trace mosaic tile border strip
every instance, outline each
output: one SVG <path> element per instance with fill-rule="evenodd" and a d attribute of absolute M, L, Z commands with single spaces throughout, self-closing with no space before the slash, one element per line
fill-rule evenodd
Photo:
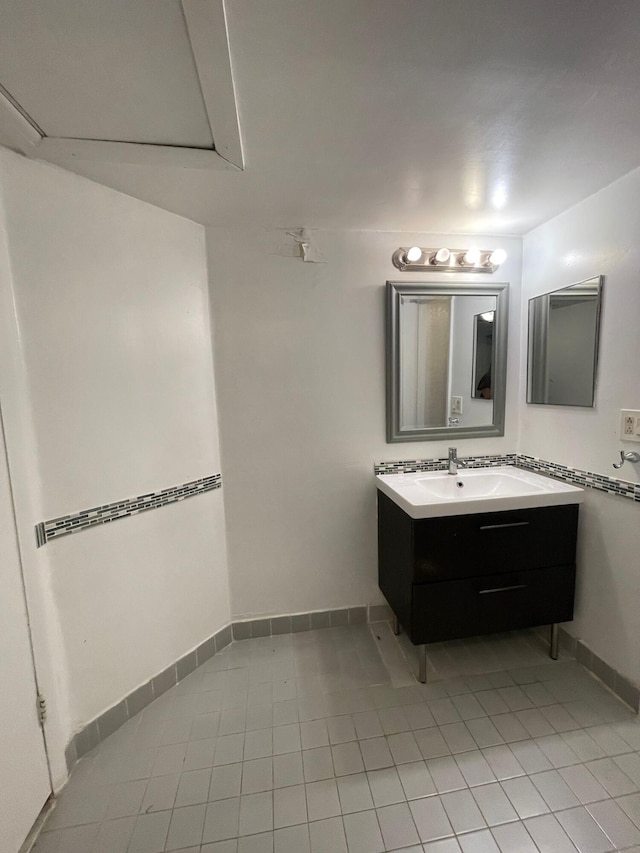
<path fill-rule="evenodd" d="M 511 465 L 537 473 L 544 474 L 571 484 L 604 492 L 640 502 L 640 484 L 636 484 L 604 475 L 586 471 L 520 454 L 506 454 L 504 455 L 494 455 L 462 457 L 470 468 L 489 467 L 504 465 Z M 448 466 L 448 460 L 444 458 L 427 460 L 411 460 L 391 462 L 380 462 L 373 465 L 375 474 L 411 473 L 446 470 Z"/>
<path fill-rule="evenodd" d="M 37 547 L 41 547 L 49 541 L 103 524 L 109 523 L 147 511 L 181 501 L 187 498 L 217 489 L 222 486 L 221 474 L 217 473 L 212 475 L 159 491 L 95 507 L 39 523 L 35 527 Z"/>
<path fill-rule="evenodd" d="M 521 468 L 535 472 L 545 474 L 572 484 L 601 491 L 640 502 L 640 485 L 603 475 L 577 469 L 571 467 L 550 462 L 526 455 L 518 454 L 516 465 Z"/>
<path fill-rule="evenodd" d="M 444 458 L 428 460 L 409 460 L 394 462 L 381 462 L 374 465 L 374 474 L 412 473 L 444 470 L 448 469 L 448 459 Z M 504 465 L 517 465 L 517 454 L 513 454 L 472 456 L 462 458 L 470 468 L 486 467 L 494 467 Z"/>

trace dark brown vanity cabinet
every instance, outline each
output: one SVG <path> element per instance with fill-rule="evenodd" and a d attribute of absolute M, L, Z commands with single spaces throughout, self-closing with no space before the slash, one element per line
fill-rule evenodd
<path fill-rule="evenodd" d="M 378 492 L 379 586 L 399 622 L 415 645 L 568 621 L 573 618 L 578 504 L 414 520 L 382 492 Z"/>

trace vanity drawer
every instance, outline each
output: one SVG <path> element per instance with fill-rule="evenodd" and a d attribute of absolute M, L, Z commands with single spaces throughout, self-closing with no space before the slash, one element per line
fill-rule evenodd
<path fill-rule="evenodd" d="M 453 581 L 412 585 L 412 614 L 410 636 L 413 643 L 427 643 L 567 621 L 573 619 L 575 568 L 574 564 L 543 569 L 512 571 L 508 573 Z"/>
<path fill-rule="evenodd" d="M 417 520 L 414 524 L 414 582 L 418 583 L 509 572 L 515 568 L 519 570 L 573 564 L 575 560 L 575 549 L 579 505 L 562 506 Z"/>

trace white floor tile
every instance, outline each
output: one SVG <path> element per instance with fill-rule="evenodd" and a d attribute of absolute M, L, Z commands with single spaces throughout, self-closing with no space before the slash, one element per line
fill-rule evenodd
<path fill-rule="evenodd" d="M 610 842 L 584 807 L 557 813 L 556 817 L 570 838 L 581 853 L 605 853 L 614 849 L 614 845 Z"/>
<path fill-rule="evenodd" d="M 377 808 L 397 803 L 406 801 L 406 797 L 396 768 L 386 768 L 380 770 L 372 771 L 367 774 L 374 805 Z"/>
<path fill-rule="evenodd" d="M 416 651 L 403 634 L 397 641 L 386 623 L 372 632 L 367 624 L 235 642 L 166 693 L 79 763 L 33 853 L 330 853 L 381 853 L 382 849 L 416 853 L 531 853 L 598 853 L 619 848 L 640 853 L 640 725 L 618 701 L 575 662 L 550 663 L 535 632 L 435 644 L 429 651 L 429 684 L 418 685 L 411 667 L 417 663 Z M 374 634 L 380 630 L 391 671 L 385 671 Z"/>
<path fill-rule="evenodd" d="M 506 780 L 501 783 L 504 790 L 521 819 L 547 813 L 549 808 L 529 777 L 520 777 Z"/>
<path fill-rule="evenodd" d="M 472 794 L 478 805 L 488 825 L 493 826 L 518 820 L 518 816 L 510 801 L 499 783 L 494 783 L 487 785 L 477 787 L 472 790 Z"/>
<path fill-rule="evenodd" d="M 420 841 L 411 813 L 407 804 L 396 804 L 376 810 L 379 823 L 384 842 L 387 850 L 392 850 L 416 844 Z"/>
<path fill-rule="evenodd" d="M 347 847 L 342 818 L 336 817 L 309 823 L 311 849 L 311 853 L 347 853 Z"/>
<path fill-rule="evenodd" d="M 421 842 L 427 842 L 454 835 L 453 830 L 443 805 L 439 797 L 432 797 L 423 799 L 411 801 L 409 805 Z"/>
<path fill-rule="evenodd" d="M 442 795 L 441 801 L 455 834 L 477 830 L 485 828 L 487 824 L 470 791 L 464 790 Z"/>
<path fill-rule="evenodd" d="M 385 849 L 375 811 L 366 811 L 345 815 L 343 819 L 349 853 L 381 853 Z"/>
<path fill-rule="evenodd" d="M 533 839 L 540 853 L 575 853 L 575 847 L 554 815 L 547 814 L 531 818 L 524 821 L 525 827 Z"/>

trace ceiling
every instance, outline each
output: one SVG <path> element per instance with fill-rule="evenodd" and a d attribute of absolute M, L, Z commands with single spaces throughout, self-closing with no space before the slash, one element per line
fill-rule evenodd
<path fill-rule="evenodd" d="M 295 227 L 522 234 L 640 165 L 640 3 L 636 0 L 372 0 L 225 0 L 231 64 L 244 153 L 244 169 L 193 168 L 187 157 L 170 163 L 108 162 L 58 152 L 48 158 L 100 182 L 203 223 L 224 226 Z M 181 22 L 178 0 L 111 0 L 105 4 L 64 0 L 0 1 L 0 82 L 48 134 L 197 147 L 211 143 L 196 67 Z M 0 113 L 0 141 L 5 129 Z"/>
<path fill-rule="evenodd" d="M 4 19 L 0 41 L 0 82 L 47 136 L 191 146 L 212 146 L 212 138 L 179 0 L 163 3 L 163 14 L 154 14 L 151 3 L 110 0 L 106 3 L 55 2 L 15 4 L 13 13 Z"/>

